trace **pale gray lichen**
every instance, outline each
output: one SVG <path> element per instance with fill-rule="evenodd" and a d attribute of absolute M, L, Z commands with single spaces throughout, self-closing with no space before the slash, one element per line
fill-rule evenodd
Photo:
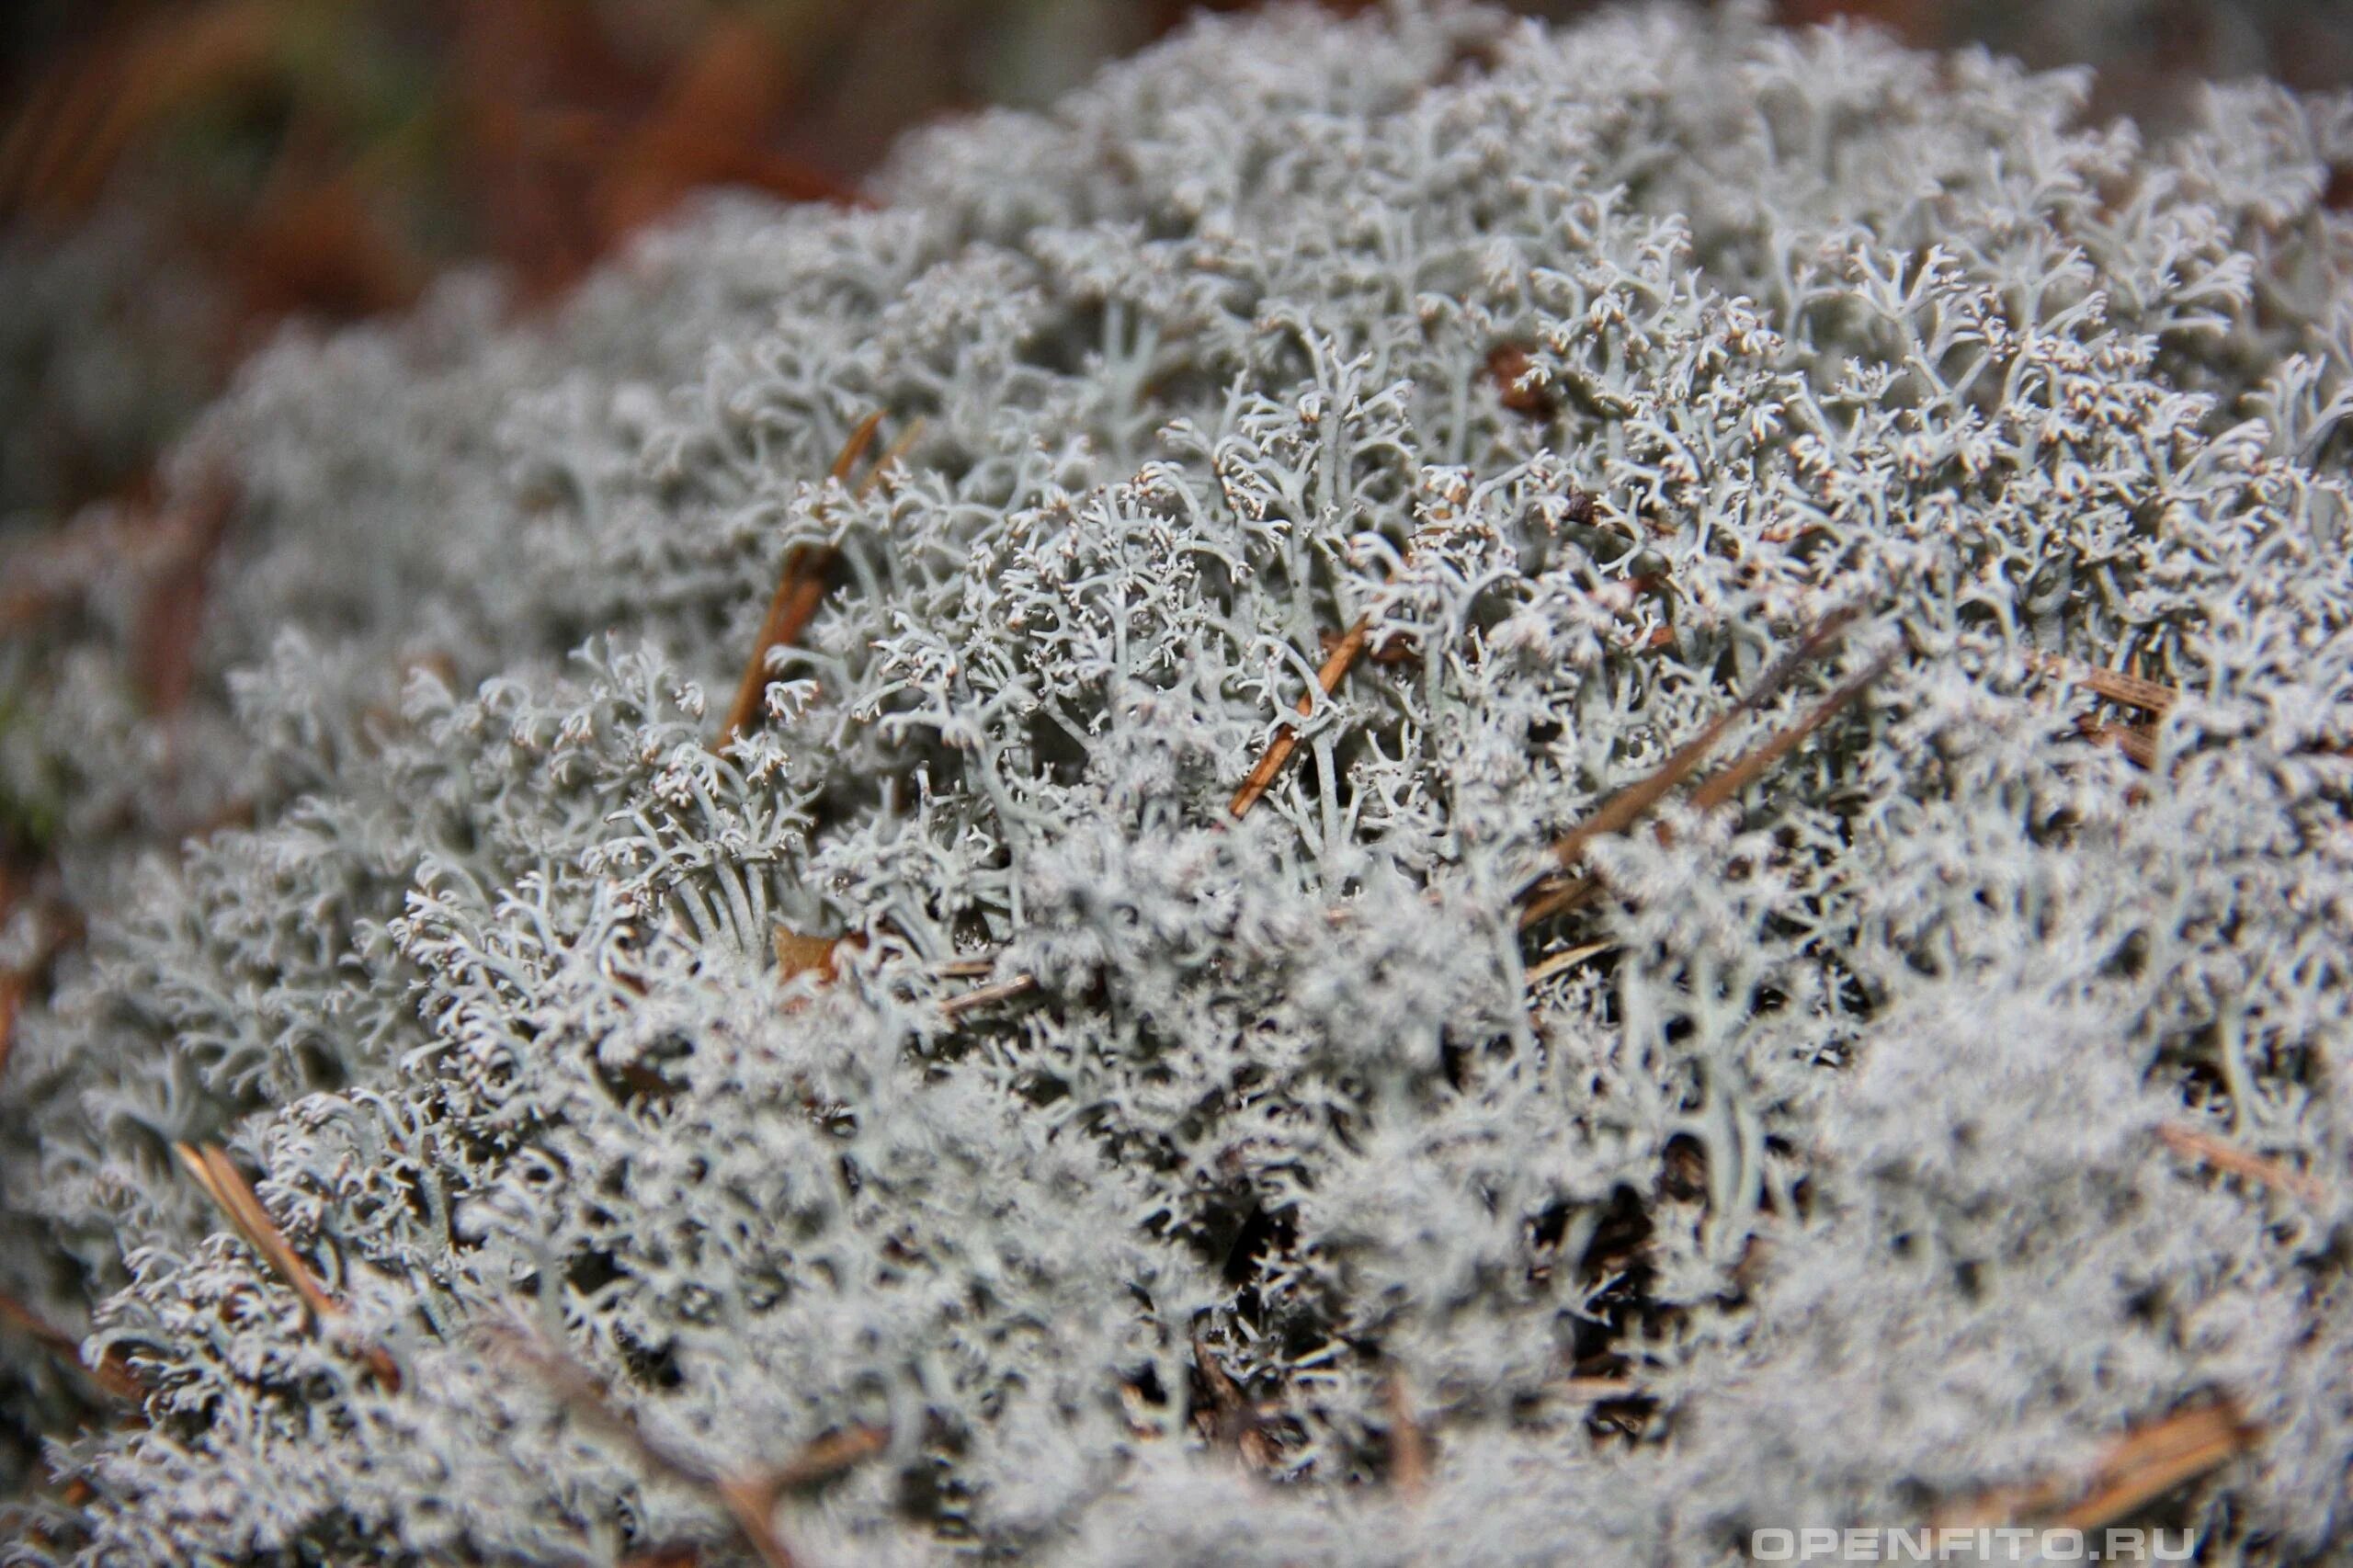
<path fill-rule="evenodd" d="M 123 1355 L 149 1388 L 144 1419 L 55 1440 L 52 1467 L 85 1488 L 25 1505 L 23 1562 L 605 1563 L 680 1542 L 739 1553 L 728 1516 L 500 1349 L 516 1334 L 576 1358 L 656 1440 L 733 1473 L 857 1424 L 888 1428 L 887 1449 L 777 1517 L 811 1562 L 1739 1562 L 1755 1526 L 1913 1524 L 1997 1487 L 2082 1473 L 2116 1435 L 2204 1398 L 2234 1399 L 2264 1438 L 2165 1504 L 2217 1562 L 2316 1562 L 2344 1549 L 2353 1437 L 2345 957 L 2353 929 L 2353 575 L 2346 553 L 2351 225 L 2325 198 L 2353 167 L 2353 104 L 2233 87 L 2165 142 L 2080 119 L 2086 80 L 1732 17 L 1637 11 L 1553 32 L 1472 8 L 1404 6 L 1347 24 L 1297 10 L 1198 26 L 1042 115 L 995 115 L 915 139 L 868 213 L 726 203 L 645 244 L 545 324 L 504 328 L 487 286 L 453 285 L 408 324 L 274 349 L 180 453 L 187 487 L 225 472 L 240 495 L 188 711 L 144 721 L 106 639 L 9 648 L 8 775 L 71 778 L 56 847 L 91 938 L 22 1028 L 5 1091 L 6 1287 Z M 1729 808 L 1599 843 L 1600 901 L 1524 936 L 1514 902 L 1560 835 L 1714 716 L 1794 639 L 1842 608 L 1863 612 L 1824 679 L 1894 656 L 1870 691 Z M 172 1142 L 224 1140 L 347 1315 L 325 1332 L 173 1166 Z M 789 550 L 836 550 L 839 579 L 739 745 L 713 731 Z M 2145 772 L 2093 735 L 2053 657 L 2177 685 Z M 1299 756 L 1245 820 L 1226 801 L 1357 619 L 1380 652 L 1299 720 Z M 869 493 L 820 483 L 850 428 L 872 409 L 914 442 Z M 2225 1138 L 2316 1189 L 2224 1178 L 2159 1140 L 2169 1125 Z M 775 930 L 844 940 L 832 976 L 777 973 Z M 1401 1408 L 1427 1436 L 1427 1484 L 1399 1488 Z M 1749 744 L 1813 702 L 1802 683 L 1734 733 Z M 25 1409 L 60 1396 L 53 1372 L 10 1347 Z M 1019 976 L 1029 991 L 962 1009 L 960 990 Z"/>

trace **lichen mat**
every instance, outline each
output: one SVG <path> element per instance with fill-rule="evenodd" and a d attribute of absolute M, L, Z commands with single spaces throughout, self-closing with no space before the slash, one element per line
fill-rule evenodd
<path fill-rule="evenodd" d="M 2085 80 L 1728 17 L 1641 11 L 1552 32 L 1476 9 L 1401 7 L 1345 24 L 1295 10 L 1201 24 L 1040 116 L 991 115 L 904 147 L 868 212 L 723 202 L 646 242 L 548 320 L 510 327 L 477 281 L 394 327 L 275 347 L 179 454 L 177 504 L 233 494 L 188 700 L 148 718 L 105 610 L 4 644 L 6 778 L 56 792 L 55 870 L 89 934 L 20 1005 L 0 1101 L 11 1418 L 55 1438 L 14 1518 L 26 1562 L 596 1562 L 1710 1563 L 1744 1561 L 1759 1530 L 2186 1528 L 2211 1562 L 2317 1562 L 2341 1551 L 2353 1441 L 2353 1291 L 2347 1283 L 2348 845 L 2347 222 L 2323 197 L 2353 164 L 2353 108 L 2258 86 L 2219 91 L 2168 141 L 2084 119 Z M 721 725 L 750 659 L 756 707 Z"/>

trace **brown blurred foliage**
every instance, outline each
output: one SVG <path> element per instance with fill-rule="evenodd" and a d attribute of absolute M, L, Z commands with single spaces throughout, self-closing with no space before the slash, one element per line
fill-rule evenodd
<path fill-rule="evenodd" d="M 447 266 L 488 259 L 507 273 L 524 303 L 554 298 L 622 239 L 706 186 L 741 185 L 792 199 L 856 202 L 858 179 L 908 124 L 986 100 L 1040 101 L 1202 9 L 1245 9 L 1251 0 L 16 0 L 0 11 L 0 236 L 64 234 L 108 204 L 136 209 L 216 303 L 201 348 L 222 375 L 268 325 L 292 312 L 347 320 L 402 307 Z M 2353 78 L 2353 31 L 2339 8 L 2274 0 L 2128 0 L 2095 6 L 2009 0 L 1777 0 L 1777 14 L 1791 24 L 1858 17 L 1924 46 L 1982 40 L 2042 65 L 2086 59 L 2103 67 L 2103 106 L 2160 116 L 2200 73 L 2268 71 L 2302 85 Z M 1518 0 L 1514 8 L 1558 17 L 1591 8 L 1591 0 Z M 1325 0 L 1334 10 L 1360 10 L 1372 0 Z"/>

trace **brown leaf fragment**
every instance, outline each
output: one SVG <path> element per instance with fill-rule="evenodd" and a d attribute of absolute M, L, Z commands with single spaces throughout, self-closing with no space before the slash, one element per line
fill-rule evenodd
<path fill-rule="evenodd" d="M 1558 414 L 1558 401 L 1535 372 L 1535 364 L 1526 345 L 1505 341 L 1490 349 L 1485 363 L 1487 374 L 1496 385 L 1502 405 L 1510 412 L 1535 422 L 1548 422 Z"/>
<path fill-rule="evenodd" d="M 805 973 L 815 972 L 820 981 L 829 983 L 835 978 L 835 956 L 840 938 L 805 936 L 780 926 L 774 930 L 772 940 L 780 981 L 789 981 Z"/>

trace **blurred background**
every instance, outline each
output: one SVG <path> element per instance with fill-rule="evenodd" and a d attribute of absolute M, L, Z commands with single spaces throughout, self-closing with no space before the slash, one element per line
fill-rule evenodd
<path fill-rule="evenodd" d="M 0 549 L 101 497 L 137 501 L 157 452 L 264 335 L 290 315 L 344 322 L 401 308 L 444 268 L 489 261 L 509 273 L 524 308 L 555 299 L 601 255 L 699 188 L 733 183 L 791 197 L 847 201 L 896 134 L 913 123 L 990 103 L 1040 104 L 1205 7 L 1187 0 L 11 0 L 0 8 Z M 2353 5 L 2295 0 L 1775 0 L 1780 17 L 1795 25 L 1859 16 L 1924 46 L 1979 40 L 2040 66 L 2087 62 L 2102 72 L 2099 108 L 2161 124 L 2202 77 L 2267 74 L 2307 89 L 2353 82 Z M 1524 0 L 1513 8 L 1559 17 L 1587 8 L 1586 0 Z"/>

